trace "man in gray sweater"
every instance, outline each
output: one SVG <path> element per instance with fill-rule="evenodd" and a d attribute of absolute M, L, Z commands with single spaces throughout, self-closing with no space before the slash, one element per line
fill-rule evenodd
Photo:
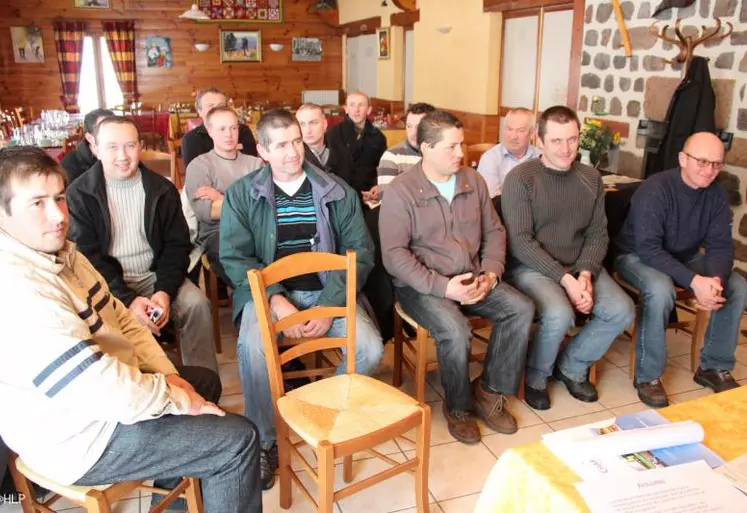
<path fill-rule="evenodd" d="M 507 396 L 516 394 L 521 380 L 530 326 L 534 311 L 531 301 L 510 286 L 502 282 L 506 252 L 506 233 L 492 205 L 486 183 L 475 170 L 462 166 L 464 133 L 462 123 L 450 113 L 435 111 L 425 115 L 418 127 L 417 142 L 423 158 L 409 171 L 395 178 L 388 187 L 382 203 L 379 224 L 383 260 L 387 271 L 395 278 L 396 296 L 404 311 L 429 332 L 436 342 L 441 379 L 446 395 L 443 410 L 451 435 L 460 442 L 471 444 L 481 440 L 474 414 L 480 416 L 491 429 L 507 435 L 517 431 L 516 421 L 507 408 Z M 483 374 L 470 383 L 468 361 L 472 336 L 467 314 L 488 318 L 493 324 Z"/>
<path fill-rule="evenodd" d="M 204 248 L 213 270 L 224 283 L 231 284 L 219 260 L 219 224 L 224 194 L 228 187 L 240 178 L 264 166 L 261 158 L 239 152 L 239 120 L 235 111 L 228 106 L 220 105 L 211 109 L 205 117 L 205 126 L 214 144 L 214 149 L 195 158 L 187 165 L 185 186 L 188 198 L 198 221 L 197 244 Z"/>
<path fill-rule="evenodd" d="M 572 396 L 581 401 L 593 402 L 599 399 L 595 387 L 588 380 L 588 369 L 597 360 L 602 357 L 615 339 L 633 320 L 634 306 L 631 300 L 602 267 L 609 241 L 604 203 L 604 190 L 602 178 L 596 170 L 575 161 L 578 149 L 580 124 L 574 111 L 564 106 L 555 106 L 544 111 L 539 120 L 538 136 L 543 148 L 542 157 L 521 164 L 508 174 L 503 185 L 502 211 L 508 232 L 510 256 L 506 280 L 534 300 L 539 319 L 527 362 L 525 381 L 525 400 L 533 408 L 543 410 L 551 406 L 546 382 L 553 373 L 557 379 L 565 383 Z M 575 322 L 576 312 L 591 315 L 589 323 L 570 341 L 558 359 L 559 346 Z"/>

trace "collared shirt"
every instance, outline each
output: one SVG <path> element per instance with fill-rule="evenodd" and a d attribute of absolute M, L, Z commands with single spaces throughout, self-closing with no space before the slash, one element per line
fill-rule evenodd
<path fill-rule="evenodd" d="M 503 183 L 507 174 L 515 167 L 519 164 L 531 159 L 538 157 L 540 154 L 539 150 L 531 144 L 528 146 L 524 156 L 518 159 L 506 149 L 503 143 L 499 143 L 482 155 L 477 170 L 483 177 L 487 183 L 491 198 L 500 195 Z"/>
<path fill-rule="evenodd" d="M 329 148 L 325 145 L 322 150 L 318 152 L 314 150 L 310 145 L 309 148 L 316 157 L 319 162 L 324 166 L 326 166 L 329 159 Z"/>

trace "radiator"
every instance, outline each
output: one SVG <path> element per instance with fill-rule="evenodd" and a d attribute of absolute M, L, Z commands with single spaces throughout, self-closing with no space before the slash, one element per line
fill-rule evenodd
<path fill-rule="evenodd" d="M 302 93 L 302 103 L 314 103 L 320 105 L 340 105 L 340 94 L 339 90 L 304 90 Z"/>

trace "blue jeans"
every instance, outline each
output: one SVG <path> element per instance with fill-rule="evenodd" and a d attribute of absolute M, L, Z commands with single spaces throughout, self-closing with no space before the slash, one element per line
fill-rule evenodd
<path fill-rule="evenodd" d="M 251 301 L 244 305 L 238 339 L 238 358 L 242 389 L 244 396 L 245 410 L 244 415 L 257 425 L 262 448 L 269 448 L 277 439 L 272 395 L 270 389 L 267 361 L 254 305 Z M 356 372 L 368 375 L 375 370 L 383 355 L 383 346 L 381 337 L 373 322 L 359 306 L 356 312 Z M 321 290 L 316 291 L 289 291 L 287 298 L 292 304 L 301 310 L 316 306 Z M 335 318 L 327 335 L 331 337 L 344 337 L 346 333 L 346 320 L 342 318 Z M 336 369 L 338 374 L 345 373 L 346 354 Z"/>
<path fill-rule="evenodd" d="M 666 363 L 666 329 L 675 301 L 675 287 L 671 277 L 644 264 L 636 254 L 622 254 L 615 259 L 615 268 L 626 281 L 641 292 L 639 303 L 639 318 L 636 336 L 636 352 L 635 379 L 636 383 L 649 382 L 660 377 L 663 373 Z M 738 340 L 738 333 L 747 295 L 747 283 L 743 277 L 732 271 L 725 286 L 723 294 L 726 300 L 721 309 L 712 313 L 705 336 L 704 345 L 701 354 L 700 367 L 705 370 L 732 370 L 735 364 L 734 354 Z M 699 254 L 692 260 L 684 264 L 698 274 L 703 274 L 705 260 L 703 254 Z"/>
<path fill-rule="evenodd" d="M 396 296 L 403 310 L 421 326 L 429 331 L 436 344 L 441 380 L 445 393 L 447 410 L 452 411 L 473 411 L 474 403 L 469 378 L 469 357 L 471 349 L 471 328 L 465 314 L 489 318 L 493 324 L 482 376 L 482 387 L 492 392 L 513 395 L 518 391 L 526 355 L 527 342 L 534 311 L 531 301 L 506 283 L 500 283 L 481 301 L 473 305 L 461 305 L 450 299 L 420 293 L 409 287 L 396 287 Z"/>
<path fill-rule="evenodd" d="M 134 480 L 158 479 L 157 487 L 173 488 L 183 476 L 200 478 L 205 513 L 241 513 L 262 511 L 262 498 L 259 463 L 259 441 L 255 427 L 245 418 L 230 413 L 223 417 L 208 415 L 170 415 L 129 425 L 118 424 L 102 456 L 75 484 L 88 486 Z M 179 372 L 205 399 L 217 402 L 221 392 L 220 380 L 216 372 L 197 367 L 180 367 Z"/>
<path fill-rule="evenodd" d="M 575 325 L 575 311 L 561 285 L 539 272 L 521 265 L 507 272 L 506 280 L 534 301 L 538 314 L 536 332 L 530 345 L 525 380 L 526 385 L 536 389 L 544 389 L 556 363 L 563 374 L 574 381 L 584 381 L 590 366 L 604 355 L 617 336 L 634 320 L 634 307 L 632 301 L 603 268 L 594 282 L 594 303 L 589 321 L 565 348 L 558 359 L 559 347 L 570 329 Z"/>

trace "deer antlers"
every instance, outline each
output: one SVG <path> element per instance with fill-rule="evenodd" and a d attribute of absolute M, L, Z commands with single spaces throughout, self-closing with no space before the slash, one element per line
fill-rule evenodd
<path fill-rule="evenodd" d="M 707 40 L 719 41 L 729 36 L 733 32 L 733 27 L 730 22 L 726 22 L 727 30 L 722 34 L 716 35 L 721 31 L 722 25 L 721 18 L 715 17 L 716 26 L 710 29 L 704 25 L 701 26 L 701 31 L 699 37 L 695 38 L 689 35 L 685 36 L 680 29 L 681 18 L 677 19 L 673 28 L 677 39 L 668 36 L 667 33 L 670 25 L 666 25 L 659 31 L 655 21 L 650 27 L 651 33 L 656 37 L 676 46 L 680 49 L 679 53 L 673 60 L 665 60 L 668 64 L 685 63 L 687 66 L 693 57 L 693 52 L 696 47 Z"/>

